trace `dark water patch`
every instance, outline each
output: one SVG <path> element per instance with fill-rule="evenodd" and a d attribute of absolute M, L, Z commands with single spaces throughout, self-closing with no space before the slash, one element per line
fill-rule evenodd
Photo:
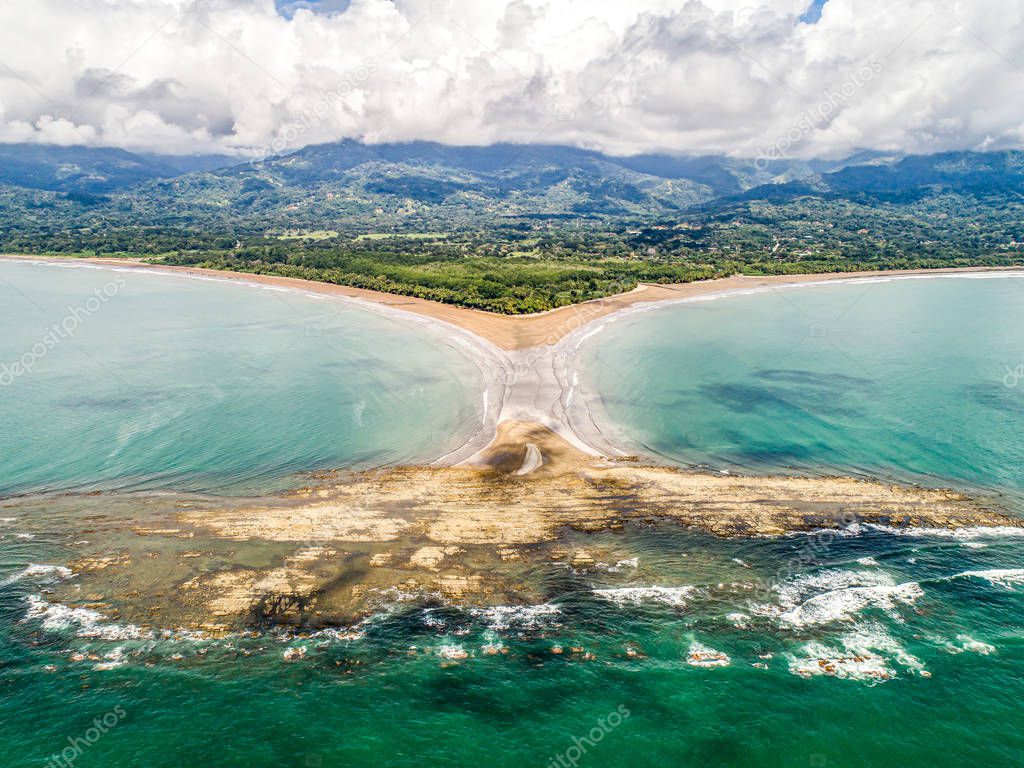
<path fill-rule="evenodd" d="M 987 408 L 1014 415 L 1024 415 L 1024 382 L 1019 386 L 1009 387 L 995 380 L 989 384 L 975 384 L 964 386 L 961 390 L 965 399 Z"/>
<path fill-rule="evenodd" d="M 719 433 L 722 441 L 714 449 L 719 459 L 733 466 L 751 466 L 762 467 L 769 466 L 792 469 L 795 463 L 800 468 L 813 461 L 825 461 L 831 450 L 828 445 L 817 443 L 776 442 L 765 440 L 753 442 L 743 434 L 735 430 L 724 429 Z M 723 450 L 723 444 L 729 448 Z"/>
<path fill-rule="evenodd" d="M 140 392 L 132 394 L 125 394 L 106 396 L 97 396 L 79 395 L 59 400 L 56 405 L 72 409 L 123 411 L 130 411 L 140 410 L 167 402 L 177 401 L 181 399 L 173 393 L 164 393 Z"/>
<path fill-rule="evenodd" d="M 785 417 L 814 418 L 825 416 L 853 419 L 866 415 L 862 409 L 842 404 L 836 400 L 842 395 L 824 388 L 798 389 L 767 385 L 763 386 L 730 382 L 701 385 L 698 390 L 701 396 L 736 413 L 776 412 Z"/>
<path fill-rule="evenodd" d="M 875 382 L 871 379 L 834 372 L 817 372 L 801 369 L 761 369 L 752 373 L 755 377 L 769 381 L 783 383 L 795 386 L 816 388 L 833 392 L 844 392 L 855 387 L 873 386 Z"/>

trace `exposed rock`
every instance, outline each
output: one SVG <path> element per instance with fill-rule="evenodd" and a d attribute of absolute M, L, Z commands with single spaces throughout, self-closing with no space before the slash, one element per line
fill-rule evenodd
<path fill-rule="evenodd" d="M 448 557 L 456 555 L 464 551 L 462 548 L 455 546 L 437 547 L 439 546 L 429 546 L 418 549 L 410 558 L 410 563 L 413 567 L 424 568 L 431 570 L 438 570 L 441 563 Z"/>

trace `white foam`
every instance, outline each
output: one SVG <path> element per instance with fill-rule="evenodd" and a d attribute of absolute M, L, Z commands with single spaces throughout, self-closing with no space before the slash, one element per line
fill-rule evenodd
<path fill-rule="evenodd" d="M 471 610 L 473 615 L 482 617 L 487 623 L 489 630 L 507 630 L 515 626 L 520 629 L 532 630 L 537 629 L 547 623 L 545 620 L 561 613 L 560 608 L 556 605 L 548 603 L 530 606 L 498 606 Z"/>
<path fill-rule="evenodd" d="M 422 615 L 421 620 L 424 626 L 435 629 L 442 629 L 446 626 L 446 622 L 442 617 L 435 615 L 433 609 L 427 609 Z"/>
<path fill-rule="evenodd" d="M 356 628 L 345 629 L 335 628 L 326 628 L 312 633 L 309 637 L 315 639 L 324 639 L 334 641 L 350 641 L 361 640 L 366 637 L 365 632 Z"/>
<path fill-rule="evenodd" d="M 113 669 L 124 665 L 127 661 L 122 647 L 118 647 L 103 655 L 104 661 L 94 664 L 93 669 L 100 671 Z"/>
<path fill-rule="evenodd" d="M 684 607 L 688 597 L 697 589 L 693 586 L 671 587 L 651 586 L 649 587 L 633 587 L 598 589 L 592 590 L 595 595 L 618 605 L 631 604 L 638 605 L 644 602 L 658 602 L 678 607 Z"/>
<path fill-rule="evenodd" d="M 74 575 L 72 570 L 64 566 L 44 564 L 36 564 L 30 563 L 27 567 L 0 582 L 0 587 L 7 586 L 26 579 L 44 582 L 50 582 L 68 579 Z"/>
<path fill-rule="evenodd" d="M 868 571 L 829 569 L 812 574 L 802 575 L 790 581 L 775 587 L 778 593 L 780 605 L 785 609 L 795 608 L 812 595 L 855 587 L 895 586 L 895 580 L 883 571 Z"/>
<path fill-rule="evenodd" d="M 854 523 L 835 529 L 817 529 L 809 531 L 793 531 L 783 534 L 788 537 L 812 537 L 826 534 L 845 538 L 858 537 L 869 531 L 881 532 L 889 535 L 916 538 L 944 538 L 966 543 L 981 539 L 1016 538 L 1024 538 L 1024 526 L 973 526 L 957 528 L 922 527 L 901 527 L 872 523 Z M 775 538 L 776 534 L 763 534 L 764 538 Z"/>
<path fill-rule="evenodd" d="M 437 655 L 444 659 L 451 660 L 459 660 L 467 658 L 469 654 L 461 644 L 446 644 L 437 647 L 436 651 Z"/>
<path fill-rule="evenodd" d="M 824 675 L 842 679 L 884 681 L 898 677 L 893 662 L 923 676 L 929 676 L 920 660 L 910 654 L 878 624 L 870 624 L 858 628 L 853 632 L 840 638 L 840 647 L 829 646 L 820 642 L 812 642 L 803 646 L 803 656 L 790 656 L 789 668 L 792 673 L 804 677 Z"/>
<path fill-rule="evenodd" d="M 687 663 L 692 666 L 703 667 L 708 668 L 728 666 L 731 662 L 730 657 L 725 653 L 706 646 L 694 640 L 689 647 L 687 658 Z"/>
<path fill-rule="evenodd" d="M 896 527 L 877 524 L 863 524 L 864 528 L 898 536 L 913 537 L 929 537 L 946 538 L 963 541 L 971 541 L 987 538 L 1019 538 L 1024 537 L 1024 527 L 1008 526 L 976 526 L 952 529 L 946 528 L 924 527 Z"/>
<path fill-rule="evenodd" d="M 1013 585 L 1020 584 L 1024 584 L 1024 569 L 1003 569 L 971 570 L 962 572 L 949 578 L 977 578 L 985 580 L 995 586 L 1000 586 L 1007 589 L 1012 589 Z"/>
<path fill-rule="evenodd" d="M 960 644 L 959 649 L 962 651 L 978 653 L 984 655 L 989 655 L 995 653 L 996 649 L 993 645 L 980 641 L 974 639 L 967 635 L 957 635 L 957 640 Z"/>
<path fill-rule="evenodd" d="M 50 603 L 39 596 L 31 595 L 25 598 L 29 605 L 25 620 L 39 620 L 46 631 L 75 630 L 76 636 L 106 640 L 123 640 L 149 638 L 153 634 L 133 625 L 123 625 L 108 622 L 105 616 L 94 610 L 83 608 L 73 608 L 59 604 Z"/>
<path fill-rule="evenodd" d="M 852 587 L 836 590 L 812 597 L 801 604 L 781 614 L 780 619 L 783 624 L 798 627 L 817 625 L 838 621 L 852 621 L 858 613 L 867 608 L 872 607 L 884 610 L 897 620 L 902 620 L 896 611 L 898 605 L 911 605 L 924 594 L 920 586 L 915 581 L 892 586 Z"/>

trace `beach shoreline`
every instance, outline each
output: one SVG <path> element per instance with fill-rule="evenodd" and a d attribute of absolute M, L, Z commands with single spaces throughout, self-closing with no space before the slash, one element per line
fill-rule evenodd
<path fill-rule="evenodd" d="M 620 457 L 627 454 L 625 436 L 613 426 L 600 427 L 588 399 L 582 394 L 576 357 L 583 342 L 611 323 L 635 313 L 651 311 L 670 305 L 804 287 L 862 282 L 1017 274 L 1024 275 L 1019 268 L 1003 267 L 827 273 L 756 277 L 738 275 L 726 278 L 667 285 L 641 284 L 632 291 L 531 315 L 502 315 L 416 298 L 295 278 L 232 271 L 153 264 L 132 259 L 0 254 L 0 260 L 37 262 L 59 266 L 113 269 L 280 289 L 341 299 L 407 324 L 436 331 L 444 342 L 460 351 L 476 365 L 483 381 L 481 426 L 461 446 L 427 463 L 431 466 L 479 465 L 503 423 L 532 423 L 547 428 L 586 455 Z"/>
<path fill-rule="evenodd" d="M 345 626 L 368 616 L 388 595 L 482 607 L 545 599 L 544 587 L 523 575 L 557 567 L 583 572 L 597 564 L 629 560 L 634 553 L 602 550 L 612 538 L 626 541 L 642 530 L 679 528 L 716 537 L 856 536 L 866 531 L 906 535 L 1022 535 L 1024 523 L 995 497 L 864 477 L 768 475 L 699 471 L 643 454 L 600 410 L 600 396 L 586 391 L 578 356 L 585 343 L 612 323 L 668 305 L 816 285 L 909 279 L 1024 276 L 1020 270 L 969 270 L 861 275 L 806 276 L 801 281 L 731 278 L 675 291 L 662 286 L 655 301 L 645 286 L 621 297 L 617 310 L 598 303 L 582 312 L 544 313 L 552 341 L 508 350 L 457 319 L 477 312 L 419 302 L 445 311 L 442 316 L 409 310 L 399 298 L 296 280 L 125 263 L 117 260 L 44 260 L 55 267 L 131 271 L 335 298 L 429 333 L 472 359 L 482 376 L 483 392 L 470 391 L 467 397 L 483 397 L 482 420 L 464 445 L 437 459 L 359 472 L 341 470 L 319 473 L 313 485 L 261 498 L 153 497 L 138 505 L 137 499 L 115 493 L 94 501 L 124 512 L 105 521 L 104 536 L 75 544 L 75 559 L 63 567 L 77 574 L 53 604 L 107 613 L 142 626 L 172 626 L 219 633 L 277 624 L 300 627 Z M 71 496 L 6 501 L 6 515 L 51 517 L 50 503 L 78 509 L 81 498 Z M 499 317 L 513 324 L 525 318 Z"/>
<path fill-rule="evenodd" d="M 0 260 L 40 261 L 61 264 L 75 263 L 148 270 L 289 288 L 325 295 L 340 296 L 444 322 L 470 332 L 502 350 L 515 351 L 542 346 L 552 346 L 597 320 L 624 310 L 651 309 L 680 301 L 702 298 L 717 298 L 756 289 L 767 290 L 781 287 L 835 282 L 950 275 L 959 276 L 975 273 L 1023 272 L 1020 267 L 972 267 L 908 270 L 884 270 L 763 276 L 734 275 L 730 277 L 671 284 L 642 283 L 630 291 L 533 314 L 505 315 L 425 299 L 297 278 L 194 267 L 166 265 L 125 258 L 79 257 L 45 255 L 0 254 Z"/>
<path fill-rule="evenodd" d="M 313 485 L 272 496 L 247 499 L 221 499 L 174 496 L 131 497 L 118 494 L 12 500 L 1 505 L 4 515 L 38 521 L 36 531 L 53 531 L 54 516 L 104 531 L 68 546 L 73 557 L 59 565 L 75 577 L 55 586 L 49 604 L 99 612 L 148 631 L 179 630 L 225 633 L 277 626 L 317 629 L 348 626 L 369 618 L 390 602 L 403 605 L 420 602 L 479 608 L 544 602 L 550 597 L 542 574 L 553 570 L 585 573 L 638 556 L 633 544 L 643 532 L 680 530 L 725 539 L 787 538 L 805 548 L 835 539 L 868 535 L 999 538 L 1024 536 L 1024 522 L 1000 509 L 996 499 L 971 497 L 954 490 L 905 486 L 848 477 L 737 476 L 654 466 L 631 459 L 614 460 L 586 455 L 541 425 L 505 421 L 479 466 L 440 467 L 408 466 L 323 476 Z M 771 590 L 771 576 L 761 585 Z"/>

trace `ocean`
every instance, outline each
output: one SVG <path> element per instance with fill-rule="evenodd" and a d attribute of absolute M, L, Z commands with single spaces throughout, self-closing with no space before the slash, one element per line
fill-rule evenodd
<path fill-rule="evenodd" d="M 262 495 L 303 485 L 310 470 L 374 467 L 433 458 L 469 439 L 480 420 L 479 380 L 472 362 L 449 344 L 358 307 L 291 293 L 154 275 L 2 263 L 0 269 L 0 361 L 8 366 L 118 274 L 127 282 L 58 343 L 0 389 L 0 490 L 0 745 L 9 766 L 539 766 L 979 766 L 1019 764 L 1024 744 L 1024 539 L 1011 530 L 945 532 L 850 525 L 844 531 L 723 539 L 656 522 L 596 533 L 566 531 L 561 544 L 617 554 L 586 569 L 553 562 L 532 574 L 545 599 L 522 605 L 459 607 L 436 600 L 399 600 L 353 626 L 309 632 L 280 629 L 211 638 L 180 629 L 144 630 L 87 607 L 67 609 L 47 599 L 50 590 L 77 577 L 63 569 L 73 538 L 101 536 L 106 509 L 154 494 Z M 663 461 L 730 472 L 862 475 L 986 493 L 1020 515 L 1024 413 L 1024 284 L 1015 279 L 958 278 L 815 286 L 689 303 L 619 316 L 580 348 L 581 389 L 603 431 Z"/>

